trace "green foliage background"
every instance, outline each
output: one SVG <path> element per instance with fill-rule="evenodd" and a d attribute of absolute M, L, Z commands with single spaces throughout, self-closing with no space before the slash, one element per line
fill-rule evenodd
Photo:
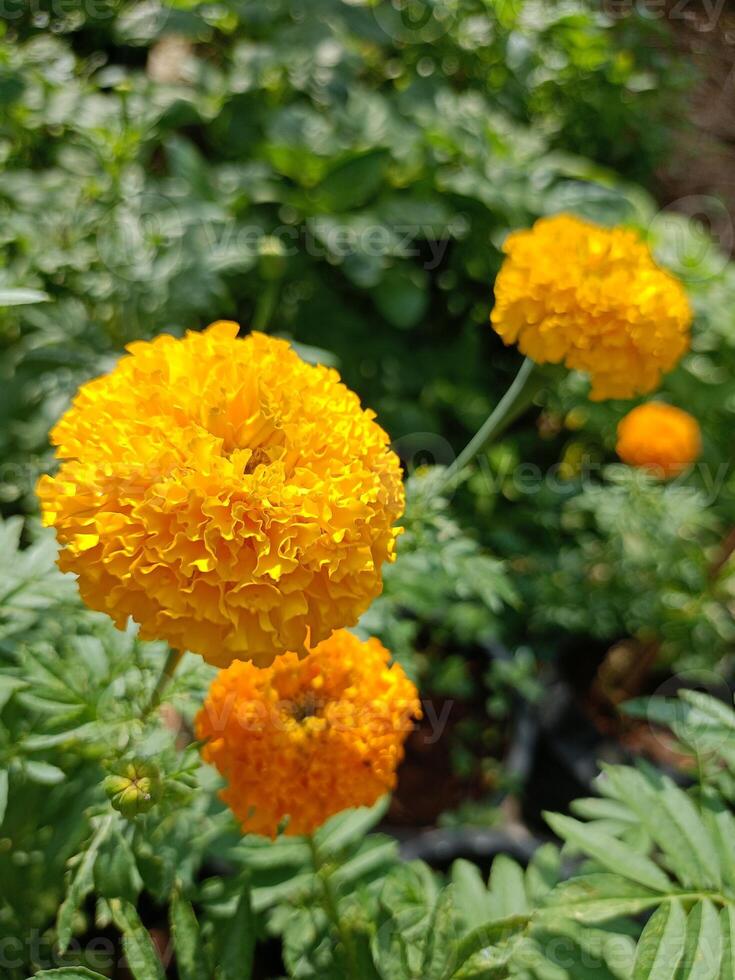
<path fill-rule="evenodd" d="M 131 340 L 229 318 L 291 338 L 306 358 L 334 363 L 391 434 L 412 478 L 400 557 L 360 628 L 381 635 L 427 692 L 485 703 L 491 732 L 519 696 L 533 701 L 541 694 L 537 671 L 571 649 L 578 660 L 627 636 L 660 645 L 660 670 L 726 670 L 733 650 L 733 579 L 727 567 L 711 574 L 735 514 L 732 414 L 735 403 L 735 267 L 700 226 L 656 202 L 656 167 L 670 153 L 693 72 L 676 53 L 666 23 L 631 12 L 615 20 L 586 0 L 432 0 L 417 19 L 412 7 L 379 0 L 183 0 L 26 5 L 7 0 L 0 44 L 0 457 L 0 772 L 0 797 L 8 804 L 0 830 L 0 880 L 10 883 L 0 908 L 0 938 L 37 928 L 51 941 L 89 927 L 89 895 L 95 892 L 98 929 L 116 925 L 141 956 L 140 978 L 158 975 L 132 909 L 141 889 L 172 910 L 174 933 L 192 936 L 190 898 L 204 916 L 200 938 L 176 953 L 199 978 L 203 956 L 243 964 L 253 948 L 227 949 L 227 932 L 281 938 L 291 976 L 342 976 L 327 918 L 310 919 L 315 883 L 302 842 L 264 857 L 254 842 L 238 842 L 228 817 L 212 800 L 213 779 L 169 736 L 135 722 L 162 654 L 81 609 L 73 586 L 53 571 L 53 544 L 37 527 L 34 479 L 52 464 L 47 432 L 81 382 L 109 368 Z M 589 404 L 585 379 L 563 374 L 449 498 L 436 493 L 437 472 L 424 464 L 448 464 L 501 397 L 521 360 L 491 332 L 492 285 L 507 232 L 562 210 L 639 228 L 664 264 L 682 277 L 697 312 L 691 352 L 665 381 L 661 396 L 697 415 L 705 432 L 702 465 L 666 487 L 614 464 L 615 426 L 631 403 Z M 347 914 L 384 980 L 412 975 L 449 976 L 432 933 L 472 931 L 479 907 L 488 918 L 527 917 L 486 970 L 462 976 L 587 976 L 538 966 L 535 908 L 549 882 L 544 867 L 522 873 L 501 862 L 488 887 L 468 868 L 455 869 L 455 912 L 427 868 L 395 868 L 395 844 L 380 838 L 332 847 L 325 831 L 324 860 L 340 866 L 342 897 L 364 887 L 367 926 L 349 900 Z M 167 789 L 161 808 L 131 827 L 113 815 L 99 788 L 106 771 L 134 749 L 159 760 Z M 667 898 L 655 938 L 713 926 L 711 906 Z M 189 718 L 210 674 L 192 662 L 174 693 Z M 415 947 L 407 954 L 393 932 L 370 931 L 393 914 L 407 917 Z M 605 833 L 631 837 L 619 802 L 605 811 Z M 198 880 L 212 854 L 231 862 L 232 877 Z M 473 766 L 489 735 L 475 730 L 464 749 Z M 290 920 L 278 902 L 301 900 L 304 914 Z M 58 920 L 65 870 L 72 889 Z M 575 930 L 567 938 L 577 952 L 584 944 Z M 721 950 L 733 925 L 723 919 Z M 639 834 L 637 851 L 655 846 Z"/>

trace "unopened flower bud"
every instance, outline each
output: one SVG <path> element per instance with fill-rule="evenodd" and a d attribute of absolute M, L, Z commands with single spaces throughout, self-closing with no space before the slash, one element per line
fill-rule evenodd
<path fill-rule="evenodd" d="M 153 762 L 138 760 L 124 764 L 121 772 L 107 776 L 104 781 L 105 791 L 113 807 L 129 820 L 141 813 L 149 811 L 161 798 L 162 788 L 159 770 Z"/>

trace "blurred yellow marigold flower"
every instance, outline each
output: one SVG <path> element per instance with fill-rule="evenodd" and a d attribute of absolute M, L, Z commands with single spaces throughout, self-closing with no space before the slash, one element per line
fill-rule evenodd
<path fill-rule="evenodd" d="M 671 477 L 678 475 L 690 466 L 701 454 L 701 437 L 700 428 L 696 419 L 683 410 L 661 402 L 649 402 L 636 407 L 623 418 L 618 425 L 616 450 L 621 460 L 633 466 L 650 470 L 656 475 Z"/>
<path fill-rule="evenodd" d="M 587 372 L 592 382 L 590 399 L 627 398 L 652 391 L 659 385 L 662 373 L 671 370 L 688 348 L 692 312 L 681 282 L 657 266 L 650 252 L 635 232 L 621 228 L 609 229 L 563 214 L 537 221 L 532 229 L 511 233 L 504 246 L 506 257 L 495 283 L 495 306 L 490 317 L 493 326 L 506 344 L 517 343 L 522 353 L 538 363 L 563 363 L 570 369 Z"/>
<path fill-rule="evenodd" d="M 305 659 L 290 652 L 276 659 L 268 669 L 258 669 L 249 663 L 235 662 L 217 675 L 196 721 L 197 737 L 206 741 L 202 751 L 205 760 L 215 765 L 229 784 L 221 795 L 242 824 L 243 831 L 275 837 L 285 817 L 290 817 L 285 834 L 310 834 L 332 815 L 346 808 L 373 804 L 396 784 L 396 769 L 403 757 L 403 743 L 421 709 L 416 689 L 398 664 L 389 665 L 390 652 L 376 639 L 362 640 L 342 629 L 314 648 Z"/>
<path fill-rule="evenodd" d="M 174 648 L 193 650 L 218 667 L 238 658 L 266 665 L 285 650 L 302 651 L 344 625 L 352 625 L 381 589 L 381 565 L 394 557 L 397 518 L 403 513 L 404 499 L 399 460 L 389 447 L 388 437 L 331 368 L 305 364 L 286 342 L 256 333 L 239 340 L 237 323 L 220 322 L 180 340 L 168 335 L 133 344 L 111 373 L 85 384 L 51 435 L 62 463 L 56 477 L 41 477 L 38 488 L 45 524 L 55 526 L 61 546 L 59 566 L 78 575 L 81 594 L 88 606 L 108 613 L 120 628 L 132 617 L 144 639 L 166 639 Z"/>

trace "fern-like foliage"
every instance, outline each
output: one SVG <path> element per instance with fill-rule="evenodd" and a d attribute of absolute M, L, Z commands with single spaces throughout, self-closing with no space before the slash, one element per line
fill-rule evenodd
<path fill-rule="evenodd" d="M 735 820 L 731 809 L 735 755 L 735 712 L 715 699 L 695 692 L 683 692 L 677 701 L 632 702 L 630 712 L 670 725 L 685 752 L 698 762 L 697 777 L 690 790 L 681 789 L 671 778 L 648 765 L 604 767 L 598 782 L 599 797 L 578 800 L 572 807 L 575 816 L 547 814 L 548 824 L 565 843 L 561 856 L 574 860 L 576 871 L 560 881 L 558 852 L 543 847 L 525 871 L 504 855 L 496 858 L 486 887 L 474 865 L 458 861 L 452 870 L 458 911 L 469 932 L 459 941 L 455 962 L 447 977 L 504 977 L 645 980 L 726 980 L 735 976 Z"/>

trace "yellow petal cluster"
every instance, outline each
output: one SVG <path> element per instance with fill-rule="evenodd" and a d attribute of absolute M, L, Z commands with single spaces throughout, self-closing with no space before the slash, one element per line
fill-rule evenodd
<path fill-rule="evenodd" d="M 692 312 L 681 282 L 657 266 L 648 248 L 635 232 L 621 228 L 609 229 L 563 214 L 539 220 L 531 229 L 510 234 L 504 246 L 506 256 L 495 283 L 495 303 L 490 322 L 506 344 L 517 343 L 522 353 L 539 363 L 564 363 L 568 368 L 586 372 L 591 380 L 591 399 L 628 398 L 655 390 L 663 374 L 673 368 L 688 348 Z"/>
<path fill-rule="evenodd" d="M 179 340 L 169 335 L 133 344 L 111 373 L 85 384 L 51 434 L 61 465 L 56 475 L 38 481 L 44 522 L 55 527 L 61 547 L 59 567 L 77 574 L 82 597 L 91 608 L 108 613 L 121 629 L 131 617 L 144 639 L 166 639 L 173 648 L 193 650 L 218 667 L 243 658 L 264 666 L 285 650 L 305 651 L 304 644 L 326 638 L 334 629 L 353 624 L 381 589 L 381 565 L 395 556 L 396 521 L 403 512 L 404 498 L 399 460 L 390 449 L 388 437 L 331 368 L 305 364 L 286 342 L 256 333 L 239 340 L 237 323 L 219 322 Z"/>
<path fill-rule="evenodd" d="M 339 630 L 302 659 L 290 652 L 276 659 L 270 667 L 260 670 L 251 663 L 235 662 L 217 675 L 196 721 L 197 737 L 204 740 L 203 759 L 215 765 L 228 783 L 221 795 L 241 823 L 243 831 L 275 837 L 285 817 L 289 819 L 284 833 L 294 835 L 311 833 L 333 814 L 350 807 L 372 804 L 395 785 L 397 767 L 403 757 L 403 743 L 421 709 L 415 688 L 398 664 L 389 665 L 390 654 L 378 640 L 361 641 L 348 631 Z"/>
<path fill-rule="evenodd" d="M 661 402 L 650 402 L 638 406 L 626 415 L 618 425 L 616 450 L 620 458 L 630 465 L 649 470 L 654 474 L 665 478 L 676 476 L 688 468 L 701 454 L 701 432 L 697 420 L 685 411 Z"/>

